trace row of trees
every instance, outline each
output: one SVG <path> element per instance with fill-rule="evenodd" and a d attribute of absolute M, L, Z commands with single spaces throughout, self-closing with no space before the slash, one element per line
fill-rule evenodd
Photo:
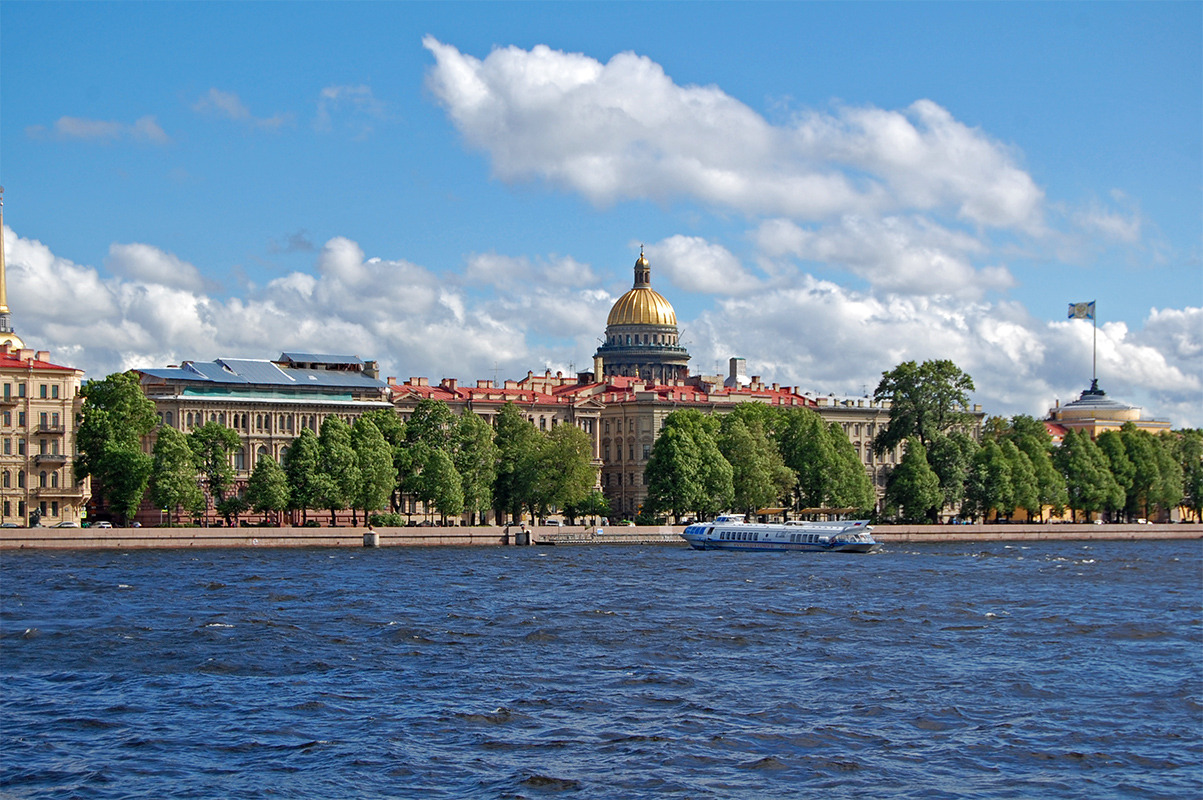
<path fill-rule="evenodd" d="M 1077 516 L 1103 512 L 1115 519 L 1146 518 L 1184 504 L 1198 517 L 1203 508 L 1203 433 L 1189 429 L 1156 436 L 1127 422 L 1121 430 L 1104 432 L 1094 442 L 1087 432 L 1070 430 L 1056 448 L 1043 422 L 1028 416 L 987 419 L 979 442 L 968 434 L 974 421 L 964 412 L 973 380 L 947 360 L 919 363 L 907 362 L 884 374 L 874 399 L 892 401 L 889 425 L 875 436 L 874 449 L 879 454 L 903 444 L 905 454 L 888 479 L 883 512 L 886 517 L 908 522 L 936 522 L 944 509 L 968 519 L 1012 517 L 1019 510 L 1032 520 L 1041 520 L 1047 509 L 1059 516 L 1068 508 Z"/>
<path fill-rule="evenodd" d="M 412 498 L 445 518 L 468 514 L 472 522 L 492 509 L 499 517 L 544 516 L 553 508 L 572 516 L 608 514 L 604 498 L 594 490 L 596 475 L 589 436 L 573 425 L 554 426 L 548 433 L 537 430 L 512 403 L 499 411 L 495 429 L 475 414 L 454 415 L 444 402 L 422 400 L 406 422 L 389 409 L 373 410 L 349 424 L 333 414 L 324 420 L 318 435 L 306 428 L 290 443 L 280 464 L 271 458 L 259 458 L 243 491 L 237 491 L 231 455 L 243 445 L 238 432 L 212 421 L 186 434 L 159 423 L 153 403 L 143 394 L 133 373 L 116 374 L 86 384 L 78 436 L 77 477 L 96 476 L 96 491 L 103 493 L 115 513 L 126 519 L 134 515 L 148 489 L 154 505 L 173 513 L 201 514 L 210 504 L 229 520 L 250 509 L 279 520 L 284 511 L 300 511 L 304 522 L 311 509 L 352 510 L 353 523 L 377 510 L 401 511 Z M 144 454 L 141 441 L 158 427 L 153 454 Z"/>
<path fill-rule="evenodd" d="M 643 514 L 704 517 L 731 508 L 747 513 L 778 504 L 791 508 L 829 507 L 850 508 L 869 513 L 875 506 L 874 488 L 843 428 L 836 423 L 826 424 L 816 412 L 805 408 L 783 409 L 757 403 L 746 403 L 721 418 L 704 415 L 696 409 L 675 410 L 665 418 L 663 428 L 654 445 L 646 471 L 649 495 Z"/>

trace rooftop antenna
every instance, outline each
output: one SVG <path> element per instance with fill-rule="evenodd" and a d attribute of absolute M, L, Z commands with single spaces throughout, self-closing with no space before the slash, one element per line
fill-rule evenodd
<path fill-rule="evenodd" d="M 493 388 L 498 388 L 498 373 L 499 375 L 498 363 L 499 362 L 495 361 L 493 371 L 494 373 Z"/>

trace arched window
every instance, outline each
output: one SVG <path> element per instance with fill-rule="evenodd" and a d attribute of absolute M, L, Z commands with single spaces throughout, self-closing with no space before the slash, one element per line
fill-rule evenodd
<path fill-rule="evenodd" d="M 18 488 L 25 488 L 25 474 L 23 470 L 19 470 L 17 474 L 17 480 Z"/>
<path fill-rule="evenodd" d="M 52 472 L 50 476 L 51 483 L 50 484 L 51 488 L 58 488 L 59 484 L 59 477 L 58 472 Z"/>
<path fill-rule="evenodd" d="M 268 456 L 268 451 L 265 446 L 261 446 L 257 449 L 256 456 L 256 465 L 258 461 Z"/>
<path fill-rule="evenodd" d="M 47 474 L 44 470 L 39 473 L 39 487 L 43 488 L 47 486 Z"/>
<path fill-rule="evenodd" d="M 186 427 L 191 428 L 193 424 L 193 416 L 192 412 L 187 412 L 186 417 Z"/>
<path fill-rule="evenodd" d="M 173 412 L 168 410 L 165 414 L 165 421 L 166 425 L 170 426 L 174 426 L 173 419 Z"/>

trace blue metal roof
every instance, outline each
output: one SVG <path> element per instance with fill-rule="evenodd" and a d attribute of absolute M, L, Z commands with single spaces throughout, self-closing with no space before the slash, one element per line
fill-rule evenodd
<path fill-rule="evenodd" d="M 235 385 L 309 390 L 352 389 L 382 389 L 387 386 L 384 382 L 353 369 L 307 369 L 284 366 L 265 360 L 223 358 L 210 362 L 185 362 L 179 367 L 139 370 L 144 374 L 162 380 L 205 383 L 211 385 Z M 342 362 L 323 360 L 331 357 L 315 356 L 316 362 L 303 361 L 304 356 L 293 355 L 296 363 L 314 363 L 360 365 L 364 363 L 354 357 L 344 357 Z"/>

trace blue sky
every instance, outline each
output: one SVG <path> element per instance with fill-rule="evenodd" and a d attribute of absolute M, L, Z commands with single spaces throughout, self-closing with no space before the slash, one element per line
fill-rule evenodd
<path fill-rule="evenodd" d="M 989 414 L 1043 414 L 1053 402 L 1073 400 L 1091 379 L 1091 325 L 1065 319 L 1068 301 L 1097 300 L 1100 385 L 1111 395 L 1179 426 L 1203 427 L 1203 9 L 1199 3 L 150 3 L 5 3 L 0 6 L 0 182 L 5 188 L 5 238 L 14 326 L 29 343 L 97 377 L 118 369 L 228 356 L 273 357 L 284 350 L 350 353 L 379 360 L 386 375 L 471 379 L 588 367 L 610 305 L 629 285 L 640 244 L 646 245 L 655 286 L 675 305 L 695 372 L 713 373 L 732 356 L 746 357 L 750 373 L 816 393 L 861 393 L 901 360 L 950 357 L 976 380 L 975 398 Z"/>

